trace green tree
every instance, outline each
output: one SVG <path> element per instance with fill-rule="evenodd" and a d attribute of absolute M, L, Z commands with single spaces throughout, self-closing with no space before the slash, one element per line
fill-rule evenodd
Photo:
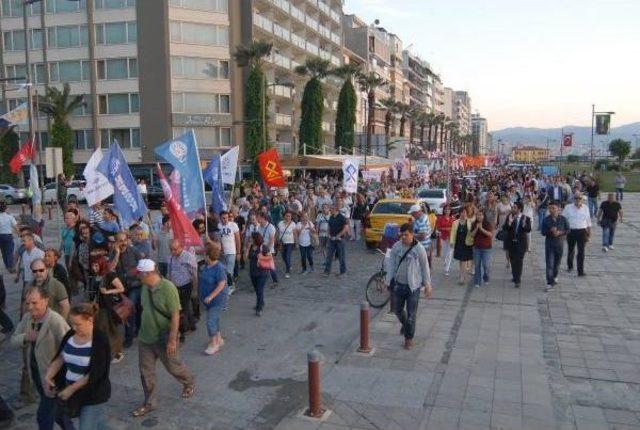
<path fill-rule="evenodd" d="M 373 120 L 374 122 L 376 100 L 375 95 L 375 91 L 379 88 L 386 86 L 388 82 L 371 71 L 369 74 L 359 76 L 358 80 L 361 90 L 367 93 L 368 107 L 368 111 L 367 128 L 366 139 L 365 154 L 368 154 L 371 148 L 372 135 L 374 131 Z"/>
<path fill-rule="evenodd" d="M 631 151 L 631 143 L 622 139 L 615 139 L 610 142 L 609 147 L 609 151 L 613 156 L 617 157 L 620 165 L 623 163 L 625 158 L 628 157 Z"/>
<path fill-rule="evenodd" d="M 577 163 L 580 161 L 580 157 L 577 155 L 572 154 L 568 155 L 566 159 L 568 163 Z"/>
<path fill-rule="evenodd" d="M 245 157 L 256 162 L 258 154 L 269 147 L 268 136 L 268 126 L 265 122 L 267 115 L 266 111 L 268 103 L 266 92 L 266 78 L 262 68 L 264 59 L 270 55 L 272 48 L 272 44 L 262 41 L 255 41 L 250 45 L 242 45 L 237 47 L 233 57 L 239 67 L 247 67 L 249 70 L 246 84 L 244 121 L 245 127 Z"/>
<path fill-rule="evenodd" d="M 19 136 L 12 129 L 2 134 L 0 138 L 0 146 L 2 169 L 0 169 L 0 182 L 13 184 L 17 183 L 18 176 L 13 174 L 10 169 L 9 166 L 10 161 L 19 149 Z"/>
<path fill-rule="evenodd" d="M 312 153 L 320 153 L 323 145 L 322 130 L 322 122 L 324 110 L 324 93 L 322 85 L 322 79 L 326 78 L 332 71 L 330 61 L 322 59 L 318 57 L 307 58 L 304 65 L 295 67 L 295 72 L 301 76 L 307 76 L 310 78 L 305 85 L 301 103 L 301 119 L 299 131 L 300 146 L 299 153 L 302 154 L 306 145 L 306 151 Z"/>
<path fill-rule="evenodd" d="M 51 147 L 62 147 L 63 161 L 63 170 L 66 176 L 71 177 L 75 172 L 73 161 L 73 143 L 74 133 L 69 123 L 69 118 L 73 111 L 81 107 L 86 105 L 83 95 L 71 95 L 69 83 L 65 83 L 61 92 L 57 87 L 47 87 L 45 96 L 39 96 L 38 99 L 40 111 L 49 116 L 52 121 L 51 132 Z"/>
<path fill-rule="evenodd" d="M 411 110 L 411 106 L 407 104 L 403 103 L 398 103 L 397 108 L 397 114 L 399 115 L 400 119 L 400 128 L 399 133 L 401 137 L 405 137 L 405 125 Z"/>
<path fill-rule="evenodd" d="M 342 151 L 350 152 L 354 146 L 355 138 L 356 108 L 357 110 L 357 95 L 353 84 L 353 80 L 360 72 L 360 67 L 352 64 L 347 64 L 336 69 L 333 73 L 345 80 L 339 94 L 335 125 L 335 150 L 342 149 Z"/>

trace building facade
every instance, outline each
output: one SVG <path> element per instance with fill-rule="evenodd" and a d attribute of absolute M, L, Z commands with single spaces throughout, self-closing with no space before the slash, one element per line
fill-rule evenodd
<path fill-rule="evenodd" d="M 515 162 L 528 163 L 538 163 L 550 160 L 549 159 L 549 149 L 535 146 L 517 146 L 512 149 L 512 158 Z"/>
<path fill-rule="evenodd" d="M 453 113 L 452 120 L 458 125 L 459 133 L 463 136 L 471 134 L 471 99 L 466 91 L 454 91 L 452 103 Z"/>
<path fill-rule="evenodd" d="M 471 131 L 473 137 L 472 148 L 473 155 L 485 155 L 489 154 L 488 141 L 487 142 L 488 131 L 487 120 L 479 114 L 472 114 L 471 119 Z"/>

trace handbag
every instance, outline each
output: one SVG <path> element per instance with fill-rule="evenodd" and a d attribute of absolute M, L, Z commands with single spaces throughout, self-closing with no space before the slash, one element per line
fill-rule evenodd
<path fill-rule="evenodd" d="M 496 240 L 503 241 L 506 239 L 506 231 L 505 231 L 501 229 L 501 230 L 498 231 L 496 235 Z"/>
<path fill-rule="evenodd" d="M 120 300 L 119 302 L 114 304 L 112 308 L 120 322 L 125 323 L 128 319 L 134 312 L 134 304 L 125 294 L 119 294 Z"/>
<path fill-rule="evenodd" d="M 146 289 L 148 296 L 149 300 L 153 309 L 152 316 L 156 327 L 160 328 L 159 325 L 156 314 L 157 313 L 161 314 L 163 317 L 171 321 L 171 316 L 167 314 L 163 311 L 158 308 L 155 303 L 152 295 L 148 288 Z M 165 348 L 168 344 L 170 336 L 170 330 L 160 332 L 158 343 Z"/>
<path fill-rule="evenodd" d="M 275 270 L 275 263 L 272 257 L 270 256 L 263 256 L 260 254 L 258 254 L 257 259 L 257 267 L 263 270 Z"/>

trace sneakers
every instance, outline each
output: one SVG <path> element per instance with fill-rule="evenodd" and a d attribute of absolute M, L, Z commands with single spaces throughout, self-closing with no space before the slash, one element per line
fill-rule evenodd
<path fill-rule="evenodd" d="M 607 251 L 608 253 L 608 248 L 605 246 L 603 246 L 602 249 L 602 251 L 606 253 Z"/>
<path fill-rule="evenodd" d="M 475 284 L 474 287 L 476 288 L 480 288 L 480 285 L 479 284 Z"/>
<path fill-rule="evenodd" d="M 233 285 L 232 284 L 229 288 L 228 295 L 229 296 L 233 295 L 236 292 L 237 288 Z"/>
<path fill-rule="evenodd" d="M 204 353 L 209 356 L 214 355 L 218 353 L 220 349 L 221 348 L 217 346 L 215 347 L 209 346 L 205 349 Z"/>
<path fill-rule="evenodd" d="M 116 364 L 122 361 L 124 357 L 124 353 L 116 353 L 112 359 L 111 362 L 112 364 Z"/>
<path fill-rule="evenodd" d="M 553 289 L 553 285 L 551 284 L 547 284 L 545 288 L 545 292 L 548 292 L 552 290 Z"/>
<path fill-rule="evenodd" d="M 608 248 L 610 250 L 614 250 L 615 249 L 613 245 L 609 245 Z"/>
<path fill-rule="evenodd" d="M 291 278 L 290 277 L 290 274 L 289 273 L 285 273 L 284 277 L 287 279 Z"/>
<path fill-rule="evenodd" d="M 449 275 L 449 272 L 447 271 L 446 271 L 442 274 L 446 277 L 450 276 Z"/>
<path fill-rule="evenodd" d="M 300 274 L 303 275 L 307 274 L 309 272 L 305 269 L 301 271 Z"/>

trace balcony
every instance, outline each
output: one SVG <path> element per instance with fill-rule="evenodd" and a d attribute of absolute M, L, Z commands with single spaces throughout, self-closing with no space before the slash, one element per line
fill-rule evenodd
<path fill-rule="evenodd" d="M 306 50 L 316 56 L 320 55 L 319 54 L 319 47 L 309 42 L 306 42 Z"/>
<path fill-rule="evenodd" d="M 305 23 L 316 31 L 318 31 L 319 26 L 319 22 L 313 18 L 308 15 L 306 15 L 305 19 Z"/>
<path fill-rule="evenodd" d="M 332 42 L 333 42 L 338 45 L 341 45 L 341 38 L 339 34 L 335 33 L 331 33 L 331 38 Z"/>
<path fill-rule="evenodd" d="M 290 3 L 286 0 L 270 0 L 274 5 L 282 10 L 288 14 L 290 13 L 290 7 L 291 7 Z"/>
<path fill-rule="evenodd" d="M 330 15 L 330 7 L 325 3 L 321 0 L 318 1 L 318 6 L 321 11 L 328 15 Z"/>
<path fill-rule="evenodd" d="M 290 9 L 291 9 L 291 12 L 290 12 L 293 17 L 301 22 L 305 22 L 305 15 L 303 11 L 292 5 Z"/>
<path fill-rule="evenodd" d="M 276 113 L 275 116 L 275 124 L 280 126 L 291 127 L 292 123 L 292 117 L 293 116 L 284 114 Z"/>
<path fill-rule="evenodd" d="M 330 39 L 332 34 L 330 29 L 327 27 L 320 24 L 319 27 L 319 31 L 322 35 L 328 39 Z"/>
<path fill-rule="evenodd" d="M 324 122 L 323 120 L 322 126 L 322 130 L 326 132 L 331 132 L 332 130 L 331 124 L 328 122 Z"/>
<path fill-rule="evenodd" d="M 320 48 L 319 53 L 320 58 L 324 59 L 325 60 L 331 60 L 331 53 Z"/>
<path fill-rule="evenodd" d="M 273 33 L 277 36 L 287 41 L 289 41 L 291 37 L 291 34 L 289 30 L 275 23 L 273 23 Z"/>
<path fill-rule="evenodd" d="M 273 31 L 273 23 L 272 21 L 257 13 L 254 13 L 254 25 L 255 25 L 263 29 L 268 32 L 272 33 Z"/>
<path fill-rule="evenodd" d="M 341 13 L 332 9 L 330 12 L 330 14 L 332 18 L 335 22 L 340 24 L 341 22 Z"/>
<path fill-rule="evenodd" d="M 305 51 L 306 48 L 306 43 L 305 39 L 301 37 L 294 33 L 291 33 L 291 43 Z"/>
<path fill-rule="evenodd" d="M 281 85 L 276 85 L 269 88 L 269 90 L 270 94 L 275 96 L 287 98 L 292 98 L 293 93 L 293 89 L 289 87 Z"/>
<path fill-rule="evenodd" d="M 281 54 L 277 53 L 272 53 L 269 58 L 269 61 L 276 65 L 280 66 L 284 68 L 289 69 L 291 68 L 291 60 L 285 56 Z"/>
<path fill-rule="evenodd" d="M 276 141 L 275 144 L 276 148 L 281 155 L 289 155 L 293 154 L 293 144 L 290 142 L 282 142 Z"/>

